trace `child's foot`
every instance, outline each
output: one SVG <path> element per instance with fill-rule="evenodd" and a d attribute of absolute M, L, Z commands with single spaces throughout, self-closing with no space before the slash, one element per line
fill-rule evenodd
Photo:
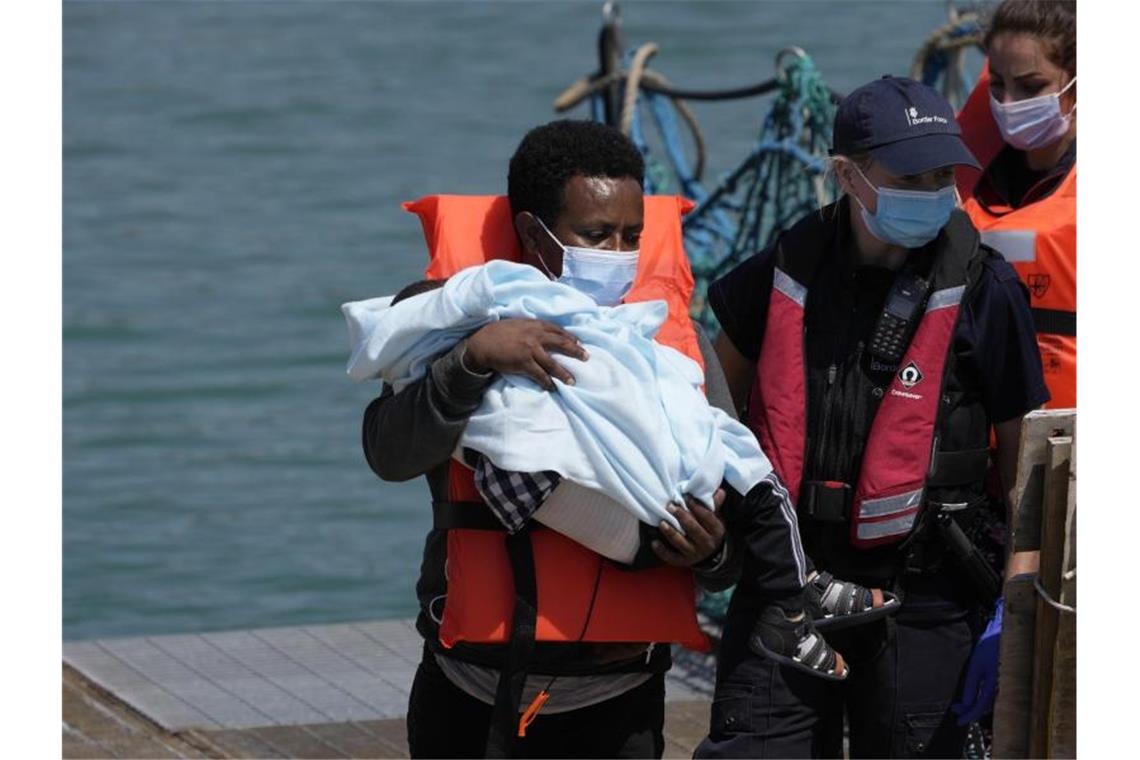
<path fill-rule="evenodd" d="M 844 680 L 848 674 L 848 669 L 839 653 L 832 649 L 815 628 L 810 616 L 803 612 L 790 616 L 779 606 L 772 604 L 762 610 L 749 639 L 749 647 L 754 653 L 765 656 L 814 676 L 837 681 Z"/>
<path fill-rule="evenodd" d="M 814 620 L 817 628 L 824 630 L 832 630 L 865 623 L 879 619 L 896 611 L 900 604 L 897 596 L 879 589 L 868 589 L 852 582 L 835 579 L 830 573 L 821 572 L 812 574 L 804 590 L 804 597 L 807 609 Z"/>

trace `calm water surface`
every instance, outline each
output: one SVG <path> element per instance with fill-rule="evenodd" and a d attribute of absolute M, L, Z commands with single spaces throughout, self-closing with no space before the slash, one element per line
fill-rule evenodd
<path fill-rule="evenodd" d="M 377 389 L 346 379 L 347 340 L 339 303 L 393 291 L 421 274 L 425 261 L 418 224 L 398 203 L 433 192 L 503 193 L 507 160 L 524 131 L 553 117 L 551 102 L 564 86 L 593 69 L 601 3 L 319 3 L 315 2 L 157 3 L 66 2 L 64 13 L 64 631 L 66 639 L 411 616 L 415 610 L 413 587 L 430 512 L 423 483 L 387 484 L 376 479 L 363 461 L 359 440 L 360 414 Z M 653 67 L 685 87 L 724 87 L 766 79 L 778 49 L 796 43 L 811 52 L 832 86 L 844 92 L 882 73 L 906 73 L 917 45 L 945 16 L 940 2 L 642 3 L 623 5 L 627 41 L 660 43 Z M 768 101 L 694 105 L 712 147 L 712 178 L 736 163 L 749 148 Z"/>

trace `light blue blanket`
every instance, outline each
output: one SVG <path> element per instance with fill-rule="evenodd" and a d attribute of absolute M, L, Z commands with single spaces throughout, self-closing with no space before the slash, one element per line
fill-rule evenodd
<path fill-rule="evenodd" d="M 547 320 L 576 335 L 590 354 L 586 362 L 554 354 L 576 379 L 573 386 L 556 381 L 556 390 L 550 393 L 524 375 L 497 376 L 468 423 L 459 445 L 482 453 L 502 469 L 521 472 L 553 470 L 572 481 L 607 494 L 641 520 L 655 526 L 663 520 L 680 527 L 666 509 L 667 503 L 682 503 L 685 492 L 711 505 L 713 492 L 724 480 L 743 495 L 773 470 L 749 429 L 708 403 L 701 388 L 704 379 L 698 364 L 679 352 L 652 340 L 668 314 L 663 300 L 602 307 L 569 286 L 550 281 L 533 267 L 495 260 L 452 276 L 444 287 L 391 305 L 389 297 L 343 304 L 353 349 L 347 373 L 356 380 L 381 378 L 397 391 L 426 374 L 432 360 L 481 326 L 498 319 L 527 318 Z"/>

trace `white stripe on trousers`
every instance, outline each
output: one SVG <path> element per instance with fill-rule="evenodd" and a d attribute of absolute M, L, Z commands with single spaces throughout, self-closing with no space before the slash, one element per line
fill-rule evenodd
<path fill-rule="evenodd" d="M 801 586 L 806 586 L 806 561 L 794 508 L 791 501 L 789 493 L 774 471 L 767 476 L 762 481 L 770 484 L 775 494 L 780 499 L 781 513 L 789 527 L 793 553 L 797 567 L 798 577 Z"/>

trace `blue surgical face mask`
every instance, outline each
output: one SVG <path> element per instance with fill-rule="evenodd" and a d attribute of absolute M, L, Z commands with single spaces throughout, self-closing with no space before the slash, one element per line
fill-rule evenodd
<path fill-rule="evenodd" d="M 1076 105 L 1066 114 L 1061 113 L 1060 98 L 1076 81 L 1075 76 L 1072 81 L 1058 92 L 1009 103 L 1000 103 L 990 93 L 990 105 L 992 114 L 1005 142 L 1018 150 L 1032 150 L 1049 146 L 1054 143 L 1067 133 Z"/>
<path fill-rule="evenodd" d="M 949 220 L 951 214 L 958 204 L 958 198 L 955 186 L 951 185 L 936 191 L 918 191 L 889 188 L 875 188 L 855 163 L 851 163 L 862 178 L 877 194 L 876 214 L 870 214 L 855 195 L 855 199 L 861 207 L 862 217 L 870 232 L 882 242 L 910 249 L 919 248 L 934 239 Z"/>
<path fill-rule="evenodd" d="M 590 297 L 600 306 L 617 306 L 631 288 L 636 274 L 639 258 L 639 251 L 616 252 L 608 250 L 563 245 L 546 226 L 539 217 L 535 216 L 542 228 L 561 249 L 563 253 L 561 276 L 555 278 L 540 256 L 539 260 L 549 277 L 572 287 Z"/>

